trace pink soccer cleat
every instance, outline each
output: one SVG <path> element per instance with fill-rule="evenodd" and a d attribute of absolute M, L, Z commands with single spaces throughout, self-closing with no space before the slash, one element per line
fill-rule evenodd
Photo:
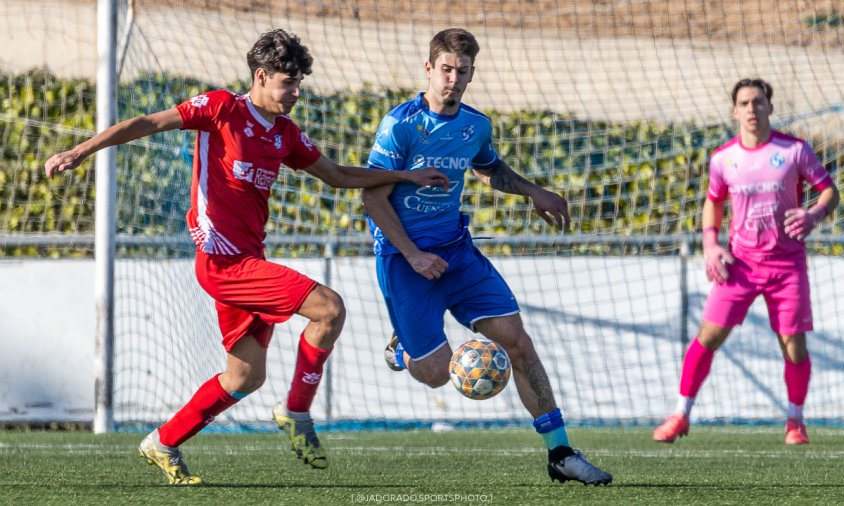
<path fill-rule="evenodd" d="M 673 443 L 679 437 L 688 435 L 690 425 L 688 417 L 681 413 L 677 413 L 671 415 L 660 425 L 653 431 L 653 439 L 660 442 Z"/>
<path fill-rule="evenodd" d="M 800 420 L 792 419 L 788 419 L 786 425 L 786 433 L 785 444 L 790 445 L 798 445 L 809 444 L 809 438 L 804 423 Z"/>

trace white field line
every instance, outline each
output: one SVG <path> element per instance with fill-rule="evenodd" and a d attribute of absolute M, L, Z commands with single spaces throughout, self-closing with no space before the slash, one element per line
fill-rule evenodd
<path fill-rule="evenodd" d="M 737 458 L 774 458 L 831 459 L 844 457 L 844 450 L 817 450 L 795 451 L 791 448 L 776 450 L 710 449 L 702 450 L 666 448 L 651 450 L 621 450 L 587 449 L 586 453 L 591 456 L 610 457 L 673 458 L 675 457 L 708 459 L 724 457 Z M 470 454 L 504 456 L 525 456 L 542 455 L 545 451 L 535 447 L 499 449 L 450 447 L 441 446 L 420 448 L 406 447 L 353 446 L 331 445 L 329 451 L 335 453 L 344 453 L 358 455 L 377 453 L 393 453 L 399 451 L 404 455 L 423 456 L 430 456 L 460 454 Z M 72 454 L 110 454 L 135 451 L 133 446 L 113 444 L 51 444 L 29 443 L 16 444 L 0 443 L 0 453 L 7 453 L 15 451 L 33 451 L 62 452 Z M 220 454 L 233 455 L 251 453 L 288 453 L 286 443 L 278 446 L 256 445 L 217 446 L 213 445 L 188 445 L 185 449 L 185 453 Z"/>

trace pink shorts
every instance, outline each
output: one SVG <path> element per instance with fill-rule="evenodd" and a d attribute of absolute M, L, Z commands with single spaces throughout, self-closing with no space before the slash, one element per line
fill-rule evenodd
<path fill-rule="evenodd" d="M 805 259 L 785 261 L 766 261 L 762 263 L 750 260 L 736 258 L 732 265 L 727 265 L 729 277 L 724 284 L 714 283 L 703 310 L 703 320 L 725 327 L 733 327 L 742 323 L 752 303 L 760 293 L 764 296 L 768 309 L 770 325 L 773 331 L 781 335 L 792 335 L 813 330 L 813 317 L 812 317 L 808 271 Z"/>
<path fill-rule="evenodd" d="M 223 337 L 223 345 L 229 352 L 238 340 L 247 335 L 253 336 L 262 347 L 269 347 L 274 324 L 286 322 L 295 314 L 318 283 L 297 271 L 264 259 L 245 254 L 235 256 L 211 255 L 197 250 L 195 265 L 196 275 L 201 286 L 215 301 L 219 324 Z"/>

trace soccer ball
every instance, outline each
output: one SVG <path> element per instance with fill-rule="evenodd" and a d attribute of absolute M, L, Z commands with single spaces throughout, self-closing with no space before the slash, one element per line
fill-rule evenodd
<path fill-rule="evenodd" d="M 457 391 L 469 398 L 478 400 L 489 399 L 502 391 L 507 384 L 511 373 L 511 367 L 509 358 L 505 350 L 494 342 L 484 339 L 471 339 L 460 346 L 452 356 L 449 366 L 449 370 L 451 381 Z"/>

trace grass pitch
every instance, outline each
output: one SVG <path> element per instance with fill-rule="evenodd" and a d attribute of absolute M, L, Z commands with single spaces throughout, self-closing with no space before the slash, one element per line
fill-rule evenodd
<path fill-rule="evenodd" d="M 545 471 L 545 454 L 540 438 L 530 431 L 516 430 L 323 433 L 322 439 L 329 453 L 330 467 L 323 471 L 311 469 L 293 457 L 281 435 L 199 435 L 182 447 L 190 469 L 204 478 L 206 485 L 191 489 L 169 487 L 160 471 L 137 456 L 136 447 L 143 435 L 122 433 L 98 436 L 86 433 L 0 432 L 0 504 L 243 504 L 341 505 L 346 504 L 614 504 L 683 505 L 706 504 L 842 504 L 844 493 L 844 430 L 808 427 L 812 444 L 801 447 L 785 447 L 782 428 L 692 427 L 691 436 L 671 445 L 652 442 L 649 429 L 570 429 L 571 439 L 593 462 L 615 475 L 611 487 L 586 487 L 576 483 L 552 484 Z"/>

